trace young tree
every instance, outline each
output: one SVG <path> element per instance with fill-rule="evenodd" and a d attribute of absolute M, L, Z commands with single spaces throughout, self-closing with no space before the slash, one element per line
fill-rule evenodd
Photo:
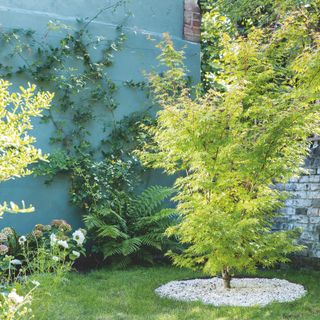
<path fill-rule="evenodd" d="M 20 86 L 20 92 L 10 94 L 8 90 L 10 83 L 0 79 L 0 182 L 19 177 L 23 177 L 32 173 L 27 167 L 28 165 L 36 162 L 40 159 L 45 159 L 40 150 L 34 147 L 35 138 L 29 135 L 29 132 L 33 127 L 31 123 L 31 117 L 38 117 L 42 115 L 43 110 L 48 108 L 54 95 L 47 92 L 42 92 L 35 94 L 35 86 L 30 86 L 26 89 Z M 19 208 L 15 203 L 10 202 L 10 206 L 5 202 L 0 207 L 0 217 L 5 212 L 29 212 L 34 210 L 31 206 L 26 208 L 23 201 L 23 208 Z"/>
<path fill-rule="evenodd" d="M 185 174 L 176 179 L 175 185 L 179 192 L 174 198 L 182 218 L 178 225 L 167 230 L 167 234 L 176 236 L 187 246 L 183 253 L 169 252 L 175 264 L 182 267 L 199 268 L 211 275 L 221 272 L 225 287 L 229 289 L 232 273 L 239 271 L 255 271 L 257 265 L 271 266 L 278 262 L 288 262 L 287 255 L 303 248 L 296 244 L 297 231 L 293 230 L 272 232 L 272 224 L 286 195 L 275 188 L 275 183 L 284 183 L 291 177 L 299 174 L 309 147 L 308 136 L 319 133 L 319 126 L 320 60 L 320 35 L 318 31 L 319 17 L 314 7 L 300 6 L 278 17 L 277 28 L 264 29 L 254 28 L 245 36 L 231 36 L 223 33 L 221 40 L 223 44 L 222 58 L 223 72 L 217 80 L 225 89 L 217 91 L 212 89 L 202 96 L 198 96 L 185 85 L 186 70 L 183 61 L 183 52 L 175 50 L 168 36 L 158 45 L 162 52 L 159 57 L 160 63 L 166 70 L 160 75 L 150 74 L 150 81 L 155 100 L 161 108 L 157 115 L 157 126 L 145 128 L 153 138 L 152 143 L 146 144 L 144 151 L 139 154 L 144 164 L 156 168 L 162 168 L 170 175 L 184 170 Z"/>

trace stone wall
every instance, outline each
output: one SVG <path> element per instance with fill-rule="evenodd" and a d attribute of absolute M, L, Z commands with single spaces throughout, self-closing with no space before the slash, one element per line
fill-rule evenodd
<path fill-rule="evenodd" d="M 305 163 L 305 167 L 309 173 L 301 176 L 298 178 L 292 179 L 284 186 L 279 187 L 291 193 L 290 199 L 288 198 L 282 211 L 283 215 L 276 223 L 276 229 L 292 229 L 296 227 L 301 228 L 300 242 L 308 248 L 298 254 L 302 256 L 312 258 L 320 258 L 320 147 L 318 144 L 314 143 L 311 150 L 310 156 Z"/>

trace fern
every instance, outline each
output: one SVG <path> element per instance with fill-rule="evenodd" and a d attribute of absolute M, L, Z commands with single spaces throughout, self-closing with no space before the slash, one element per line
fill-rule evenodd
<path fill-rule="evenodd" d="M 169 198 L 174 192 L 173 188 L 158 186 L 152 186 L 144 190 L 138 197 L 132 194 L 126 197 L 125 201 L 119 197 L 119 193 L 114 193 L 115 198 L 103 204 L 85 217 L 84 222 L 94 240 L 94 251 L 101 254 L 105 260 L 107 260 L 118 267 L 124 267 L 133 262 L 148 263 L 153 263 L 154 259 L 163 256 L 166 250 L 171 249 L 177 244 L 163 235 L 167 228 L 175 223 L 177 215 L 175 209 L 167 208 L 163 209 L 163 204 L 164 200 Z"/>
<path fill-rule="evenodd" d="M 151 186 L 145 190 L 132 202 L 132 206 L 130 208 L 133 212 L 136 211 L 143 215 L 147 215 L 146 214 L 150 215 L 161 205 L 163 201 L 171 195 L 175 191 L 171 188 L 159 186 Z"/>
<path fill-rule="evenodd" d="M 127 235 L 119 230 L 118 226 L 113 225 L 109 225 L 105 223 L 98 229 L 98 236 L 101 238 L 107 237 L 116 238 L 122 238 L 126 239 L 127 237 Z"/>
<path fill-rule="evenodd" d="M 140 239 L 138 238 L 130 238 L 132 239 L 128 239 L 122 242 L 121 247 L 121 253 L 125 256 L 127 256 L 133 253 L 134 253 L 140 249 L 142 243 Z"/>

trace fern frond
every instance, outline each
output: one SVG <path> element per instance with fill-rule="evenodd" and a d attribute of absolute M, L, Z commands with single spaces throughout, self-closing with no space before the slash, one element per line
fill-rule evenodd
<path fill-rule="evenodd" d="M 157 236 L 153 234 L 148 234 L 141 237 L 140 238 L 143 245 L 155 248 L 161 251 L 162 250 L 161 239 L 162 241 L 161 237 Z M 163 234 L 162 237 L 163 239 Z"/>
<path fill-rule="evenodd" d="M 115 239 L 121 237 L 119 238 L 127 239 L 128 237 L 128 235 L 119 230 L 119 229 L 116 225 L 112 225 L 104 224 L 100 227 L 99 227 L 97 236 L 100 238 L 110 237 Z"/>
<path fill-rule="evenodd" d="M 104 223 L 100 218 L 98 215 L 94 214 L 84 215 L 83 220 L 84 222 L 86 227 L 89 231 L 96 228 L 100 228 Z"/>
<path fill-rule="evenodd" d="M 125 256 L 127 256 L 139 250 L 142 244 L 141 239 L 136 237 L 137 238 L 134 238 L 128 239 L 122 242 L 121 247 L 121 253 Z"/>
<path fill-rule="evenodd" d="M 110 242 L 108 243 L 107 243 L 100 248 L 102 253 L 104 257 L 104 259 L 107 259 L 109 257 L 111 257 L 117 255 L 122 255 L 122 252 L 121 243 Z"/>
<path fill-rule="evenodd" d="M 169 221 L 175 221 L 177 216 L 177 212 L 176 209 L 166 208 L 168 209 L 163 209 L 160 211 L 152 215 L 148 216 L 141 217 L 137 223 L 140 227 L 145 226 L 153 224 L 158 224 L 162 222 L 160 221 L 164 221 L 169 225 L 172 223 Z"/>
<path fill-rule="evenodd" d="M 173 194 L 174 190 L 175 189 L 167 187 L 159 186 L 151 186 L 145 190 L 134 200 L 129 209 L 131 213 L 137 215 L 137 213 L 141 215 L 150 215 L 161 205 L 164 200 Z"/>

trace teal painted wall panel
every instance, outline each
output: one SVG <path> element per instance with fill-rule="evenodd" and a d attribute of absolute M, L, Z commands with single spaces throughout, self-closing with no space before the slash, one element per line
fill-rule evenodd
<path fill-rule="evenodd" d="M 183 22 L 183 0 L 127 0 L 126 10 L 118 10 L 115 15 L 109 11 L 103 12 L 95 22 L 96 25 L 107 26 L 114 26 L 123 20 L 126 11 L 131 11 L 132 15 L 128 20 L 126 26 L 131 29 L 137 31 L 137 33 L 146 32 L 146 34 L 167 32 L 181 39 L 181 34 Z M 2 0 L 0 3 L 0 10 L 9 13 L 18 13 L 22 16 L 30 15 L 30 18 L 35 26 L 40 23 L 40 18 L 62 20 L 66 22 L 73 22 L 75 17 L 80 18 L 92 17 L 96 15 L 98 11 L 117 1 L 95 0 L 44 0 L 40 1 L 36 0 Z M 22 25 L 24 21 L 15 20 L 17 23 Z M 30 23 L 29 27 L 33 27 Z"/>
<path fill-rule="evenodd" d="M 121 119 L 125 115 L 135 111 L 141 110 L 146 107 L 146 101 L 143 93 L 123 86 L 123 81 L 129 80 L 140 81 L 144 79 L 143 72 L 147 72 L 157 65 L 156 57 L 159 52 L 154 46 L 161 38 L 163 32 L 170 32 L 177 48 L 185 47 L 186 57 L 186 64 L 195 82 L 199 81 L 200 63 L 200 49 L 198 44 L 187 42 L 182 39 L 183 21 L 183 0 L 129 0 L 127 8 L 132 14 L 127 20 L 124 28 L 128 37 L 124 50 L 116 55 L 115 63 L 110 72 L 114 81 L 118 84 L 119 88 L 116 97 L 120 104 L 115 113 L 117 119 Z M 78 209 L 71 206 L 68 200 L 68 180 L 60 175 L 50 186 L 44 184 L 44 178 L 28 177 L 9 181 L 0 185 L 0 201 L 12 200 L 18 203 L 22 200 L 33 204 L 36 209 L 35 213 L 14 215 L 5 214 L 4 219 L 0 220 L 0 228 L 5 226 L 12 225 L 20 232 L 27 232 L 37 223 L 48 223 L 55 218 L 64 218 L 76 226 L 81 225 L 81 213 Z M 16 28 L 35 29 L 37 37 L 42 38 L 46 31 L 46 26 L 49 20 L 57 19 L 71 26 L 76 24 L 76 18 L 84 18 L 93 16 L 111 1 L 93 0 L 44 0 L 40 1 L 8 0 L 1 0 L 0 5 L 0 14 L 1 28 L 5 29 Z M 120 10 L 113 14 L 106 12 L 102 13 L 90 26 L 90 31 L 96 35 L 100 35 L 112 38 L 115 33 L 115 27 L 124 19 L 124 11 Z M 37 119 L 34 123 L 34 133 L 37 138 L 36 145 L 45 152 L 49 152 L 53 149 L 48 142 L 54 127 L 50 124 L 41 124 Z M 158 174 L 144 176 L 144 185 L 170 183 L 172 180 Z M 92 139 L 97 141 L 102 134 L 96 124 L 91 124 Z M 12 91 L 20 85 L 26 85 L 26 79 L 11 79 L 14 84 Z M 58 41 L 58 37 L 49 35 L 48 39 L 53 44 Z M 98 117 L 104 117 L 107 115 L 101 110 L 96 110 Z M 148 35 L 155 39 L 155 41 L 146 40 Z"/>

